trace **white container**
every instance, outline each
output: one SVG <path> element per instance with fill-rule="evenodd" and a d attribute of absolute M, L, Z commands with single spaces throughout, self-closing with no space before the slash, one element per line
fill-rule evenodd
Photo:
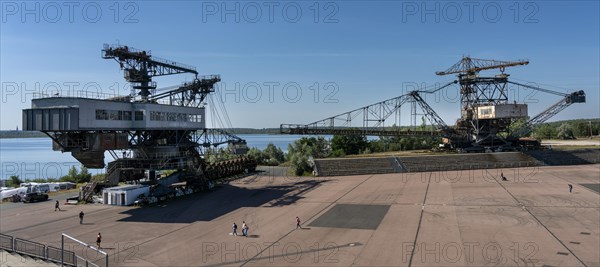
<path fill-rule="evenodd" d="M 126 206 L 133 205 L 136 199 L 141 195 L 148 196 L 151 187 L 143 185 L 126 185 L 117 187 L 105 188 L 103 191 L 103 203 L 109 205 Z"/>

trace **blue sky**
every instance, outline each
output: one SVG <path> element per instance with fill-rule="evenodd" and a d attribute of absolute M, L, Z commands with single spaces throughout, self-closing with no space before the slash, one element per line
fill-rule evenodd
<path fill-rule="evenodd" d="M 196 66 L 200 74 L 221 74 L 223 82 L 219 87 L 233 127 L 277 127 L 282 123 L 308 123 L 400 95 L 418 85 L 442 84 L 452 80 L 452 76 L 436 76 L 435 71 L 444 70 L 466 55 L 478 58 L 504 60 L 529 59 L 530 65 L 506 69 L 514 80 L 534 82 L 547 89 L 565 92 L 583 89 L 587 94 L 587 103 L 572 106 L 550 120 L 600 117 L 599 96 L 600 80 L 600 9 L 598 1 L 489 2 L 417 1 L 349 1 L 340 2 L 317 1 L 219 1 L 82 2 L 76 5 L 71 2 L 3 1 L 0 34 L 0 74 L 2 89 L 0 129 L 14 129 L 21 124 L 21 109 L 29 107 L 32 92 L 42 90 L 78 90 L 99 88 L 103 92 L 127 94 L 126 83 L 116 62 L 102 59 L 99 54 L 104 43 L 118 43 L 152 51 L 153 55 Z M 534 115 L 560 99 L 556 96 L 512 88 L 511 99 L 530 103 L 530 115 Z M 450 125 L 459 115 L 459 102 L 429 96 L 426 100 Z M 154 79 L 160 87 L 171 86 L 194 78 L 188 74 Z M 410 123 L 407 115 L 400 120 L 402 124 Z M 445 94 L 457 94 L 455 88 Z"/>

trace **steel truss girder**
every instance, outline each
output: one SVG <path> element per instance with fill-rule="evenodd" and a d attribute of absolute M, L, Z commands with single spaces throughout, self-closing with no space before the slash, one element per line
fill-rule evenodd
<path fill-rule="evenodd" d="M 396 136 L 428 137 L 449 136 L 449 133 L 442 131 L 402 131 L 398 128 L 356 128 L 344 128 L 340 127 L 336 128 L 311 128 L 307 125 L 291 124 L 282 124 L 280 127 L 280 132 L 284 134 L 307 135 L 353 135 L 376 136 L 387 136 L 391 137 Z"/>
<path fill-rule="evenodd" d="M 112 58 L 116 60 L 121 64 L 121 68 L 127 70 L 134 70 L 138 72 L 143 76 L 148 77 L 161 76 L 184 73 L 192 73 L 196 75 L 199 74 L 194 67 L 168 60 L 152 56 L 150 52 L 145 51 L 126 46 L 115 45 L 111 46 L 105 44 L 102 53 L 103 51 L 102 57 L 106 59 Z"/>
<path fill-rule="evenodd" d="M 62 151 L 65 152 L 76 150 L 77 151 L 85 151 L 90 149 L 90 144 L 87 135 L 94 132 L 78 131 L 68 131 L 64 132 L 60 131 L 41 131 L 45 134 L 52 139 L 54 143 L 61 147 Z"/>
<path fill-rule="evenodd" d="M 438 130 L 443 130 L 448 128 L 447 124 L 443 121 L 439 115 L 427 104 L 417 92 L 411 92 L 411 96 L 419 105 L 425 112 L 424 114 L 426 117 L 434 127 Z"/>
<path fill-rule="evenodd" d="M 480 59 L 468 57 L 463 57 L 461 60 L 453 65 L 445 71 L 439 71 L 435 73 L 438 75 L 445 75 L 459 73 L 476 73 L 480 71 L 499 68 L 503 72 L 506 67 L 510 67 L 522 65 L 526 65 L 530 62 L 526 60 L 508 61 L 490 60 L 484 59 Z"/>
<path fill-rule="evenodd" d="M 214 84 L 215 84 L 221 81 L 220 75 L 210 75 L 208 76 L 203 76 L 190 83 L 185 83 L 178 87 L 177 89 L 153 95 L 148 99 L 155 101 L 155 100 L 168 98 L 171 105 L 175 104 L 182 106 L 188 106 L 199 107 L 202 103 L 208 94 L 214 92 Z"/>
<path fill-rule="evenodd" d="M 508 96 L 506 91 L 507 77 L 487 77 L 465 78 L 462 76 L 458 78 L 461 85 L 461 100 L 463 109 L 472 109 L 479 104 L 497 104 L 506 103 L 508 100 Z"/>
<path fill-rule="evenodd" d="M 426 118 L 434 125 L 438 133 L 427 131 L 422 131 L 422 136 L 439 136 L 443 134 L 438 132 L 444 130 L 443 136 L 449 134 L 448 126 L 439 116 L 422 98 L 418 93 L 434 93 L 453 84 L 457 83 L 457 81 L 452 81 L 441 87 L 428 91 L 412 91 L 404 95 L 393 98 L 347 112 L 305 125 L 297 124 L 280 124 L 280 132 L 286 134 L 344 134 L 348 135 L 352 134 L 382 136 L 395 136 L 404 135 L 398 130 L 391 129 L 385 125 L 385 121 L 393 114 L 399 111 L 403 104 L 409 102 L 413 105 L 417 102 L 425 113 Z M 419 131 L 412 131 L 408 136 L 419 135 Z M 359 125 L 353 124 L 357 119 L 361 120 Z"/>
<path fill-rule="evenodd" d="M 189 137 L 192 130 L 139 130 L 137 131 L 130 131 L 129 134 L 130 137 L 129 140 L 131 148 L 136 148 L 149 147 L 153 146 L 162 145 L 193 146 Z"/>
<path fill-rule="evenodd" d="M 384 122 L 405 103 L 410 100 L 410 96 L 405 95 L 383 101 L 367 106 L 347 112 L 308 124 L 307 126 L 311 128 L 323 128 L 346 127 L 352 127 L 373 128 L 382 127 Z M 359 117 L 361 124 L 359 125 L 353 125 L 353 120 L 357 119 Z"/>
<path fill-rule="evenodd" d="M 201 147 L 207 148 L 211 147 L 216 147 L 220 145 L 227 144 L 246 144 L 245 140 L 237 136 L 222 129 L 211 128 L 207 128 L 194 132 L 193 138 L 194 142 L 198 144 Z"/>

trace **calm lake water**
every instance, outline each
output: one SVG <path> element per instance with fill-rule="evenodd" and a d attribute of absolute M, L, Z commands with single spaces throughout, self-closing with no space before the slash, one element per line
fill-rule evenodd
<path fill-rule="evenodd" d="M 73 166 L 80 167 L 80 163 L 71 156 L 71 153 L 64 153 L 52 150 L 52 141 L 48 138 L 16 138 L 12 139 L 0 139 L 0 179 L 7 179 L 12 175 L 19 175 L 20 179 L 51 178 L 59 177 L 67 174 L 70 167 Z M 254 135 L 237 135 L 246 140 L 249 147 L 256 147 L 262 150 L 270 143 L 272 143 L 286 152 L 289 144 L 300 138 L 302 136 L 294 135 L 271 135 L 258 134 Z M 105 155 L 105 162 L 113 161 L 108 151 Z M 103 172 L 103 170 L 89 170 L 93 173 Z"/>

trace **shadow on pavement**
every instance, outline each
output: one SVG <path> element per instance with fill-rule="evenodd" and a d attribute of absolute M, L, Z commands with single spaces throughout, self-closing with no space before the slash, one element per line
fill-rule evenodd
<path fill-rule="evenodd" d="M 131 215 L 125 218 L 118 221 L 131 222 L 176 223 L 192 223 L 198 221 L 210 221 L 243 207 L 257 207 L 261 206 L 270 207 L 276 207 L 290 205 L 303 198 L 303 195 L 323 184 L 327 180 L 311 180 L 298 182 L 289 185 L 275 186 L 271 186 L 253 189 L 234 186 L 227 184 L 216 187 L 213 191 L 186 196 L 169 201 L 162 202 L 155 206 L 131 209 L 121 213 Z"/>
<path fill-rule="evenodd" d="M 569 165 L 592 164 L 600 162 L 600 150 L 596 149 L 577 149 L 575 150 L 553 150 L 533 151 L 529 151 L 525 152 L 525 153 L 546 165 L 553 166 Z"/>

